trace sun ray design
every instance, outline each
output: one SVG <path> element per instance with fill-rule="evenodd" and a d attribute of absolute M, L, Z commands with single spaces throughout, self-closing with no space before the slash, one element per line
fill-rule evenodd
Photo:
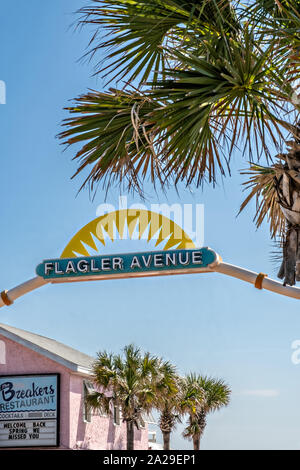
<path fill-rule="evenodd" d="M 101 252 L 101 246 L 106 246 L 108 239 L 112 242 L 116 239 L 118 234 L 120 239 L 124 239 L 128 236 L 131 239 L 146 239 L 148 243 L 155 240 L 155 247 L 161 244 L 163 250 L 178 249 L 190 249 L 195 248 L 195 244 L 182 228 L 169 218 L 161 214 L 141 209 L 124 209 L 105 214 L 95 219 L 79 230 L 66 246 L 60 258 L 70 258 L 80 256 L 92 256 L 93 254 Z"/>

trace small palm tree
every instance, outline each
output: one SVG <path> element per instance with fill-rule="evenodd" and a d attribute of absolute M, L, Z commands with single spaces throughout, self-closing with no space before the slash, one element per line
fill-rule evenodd
<path fill-rule="evenodd" d="M 225 0 L 91 0 L 91 5 L 81 9 L 80 25 L 93 25 L 90 55 L 95 56 L 101 51 L 105 51 L 106 65 L 101 60 L 96 66 L 95 73 L 103 73 L 110 81 L 117 78 L 121 88 L 89 92 L 77 98 L 73 106 L 67 108 L 72 115 L 64 122 L 65 130 L 59 135 L 67 145 L 80 145 L 74 157 L 79 162 L 77 174 L 87 171 L 83 184 L 95 189 L 101 181 L 106 187 L 116 183 L 124 183 L 126 187 L 142 189 L 143 179 L 150 177 L 154 184 L 158 181 L 163 184 L 183 182 L 188 185 L 200 185 L 206 180 L 215 184 L 217 176 L 230 173 L 230 156 L 237 150 L 251 162 L 257 164 L 263 156 L 268 165 L 275 145 L 279 151 L 290 134 L 294 140 L 294 151 L 299 152 L 298 132 L 300 101 L 297 95 L 300 73 L 300 15 L 299 0 L 254 0 L 244 2 Z M 285 283 L 292 284 L 299 279 L 299 231 L 299 158 L 294 162 L 285 161 L 283 181 L 275 181 L 276 197 L 280 196 L 278 207 L 284 218 L 284 266 L 281 272 Z M 267 211 L 273 227 L 281 217 L 271 204 Z M 265 189 L 268 195 L 270 187 L 268 182 Z"/>
<path fill-rule="evenodd" d="M 200 441 L 206 426 L 206 418 L 208 414 L 219 409 L 224 406 L 227 406 L 229 403 L 231 391 L 229 387 L 222 380 L 194 374 L 189 374 L 186 379 L 187 388 L 194 388 L 202 391 L 202 399 L 200 399 L 197 406 L 188 407 L 187 411 L 189 415 L 189 420 L 188 425 L 185 429 L 183 435 L 186 438 L 192 439 L 193 441 L 194 450 L 200 450 Z"/>
<path fill-rule="evenodd" d="M 178 403 L 176 395 L 174 397 L 170 397 L 169 400 L 162 401 L 157 407 L 160 413 L 159 421 L 159 425 L 163 438 L 163 446 L 164 450 L 170 450 L 170 441 L 171 433 L 175 430 L 177 422 L 180 420 L 180 412 L 178 408 Z"/>
<path fill-rule="evenodd" d="M 172 386 L 169 385 L 169 381 L 162 381 L 162 387 L 157 392 L 155 403 L 155 408 L 160 412 L 159 425 L 163 436 L 164 450 L 170 450 L 170 437 L 171 433 L 175 428 L 177 423 L 180 422 L 183 416 L 188 413 L 195 413 L 200 407 L 204 397 L 203 390 L 196 381 L 192 382 L 184 378 L 177 376 L 172 376 Z"/>
<path fill-rule="evenodd" d="M 134 428 L 138 427 L 142 419 L 143 413 L 147 413 L 152 409 L 155 395 L 155 386 L 156 378 L 159 377 L 159 369 L 161 361 L 148 353 L 142 354 L 140 350 L 133 345 L 129 345 L 124 348 L 123 355 L 108 354 L 107 352 L 99 352 L 93 367 L 94 381 L 99 390 L 88 396 L 87 401 L 90 406 L 95 409 L 104 409 L 106 412 L 111 413 L 111 404 L 120 407 L 123 419 L 126 423 L 127 429 L 127 450 L 134 450 Z"/>
<path fill-rule="evenodd" d="M 156 377 L 154 407 L 160 412 L 159 422 L 159 426 L 162 433 L 164 450 L 170 450 L 170 437 L 171 433 L 175 428 L 180 416 L 180 412 L 178 404 L 178 398 L 180 390 L 180 379 L 177 374 L 174 366 L 168 362 L 161 362 L 159 369 L 159 378 Z"/>
<path fill-rule="evenodd" d="M 167 374 L 166 381 L 164 377 L 161 386 L 157 391 L 155 403 L 155 408 L 160 412 L 159 425 L 163 438 L 164 450 L 170 450 L 170 437 L 175 428 L 177 423 L 181 421 L 182 416 L 190 409 L 198 407 L 203 397 L 202 390 L 197 385 L 193 387 L 187 385 L 186 380 L 178 376 L 172 375 L 171 383 Z"/>

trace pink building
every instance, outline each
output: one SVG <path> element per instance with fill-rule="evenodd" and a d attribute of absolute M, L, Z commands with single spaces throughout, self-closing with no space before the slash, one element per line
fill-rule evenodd
<path fill-rule="evenodd" d="M 65 449 L 95 449 L 99 450 L 126 449 L 126 425 L 122 421 L 119 410 L 115 408 L 111 416 L 104 416 L 97 412 L 90 413 L 84 404 L 84 396 L 94 388 L 91 382 L 91 366 L 93 358 L 52 339 L 6 325 L 0 323 L 0 447 L 18 448 L 23 447 L 42 448 L 50 446 Z M 146 418 L 139 430 L 135 429 L 135 450 L 148 450 L 148 425 Z"/>

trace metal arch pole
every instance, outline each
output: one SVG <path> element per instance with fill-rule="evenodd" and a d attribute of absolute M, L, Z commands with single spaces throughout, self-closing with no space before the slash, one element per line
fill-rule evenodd
<path fill-rule="evenodd" d="M 249 283 L 255 285 L 257 279 L 260 274 L 237 266 L 226 263 L 221 262 L 213 268 L 213 272 L 218 272 L 229 276 L 234 277 Z M 289 297 L 297 299 L 300 299 L 300 288 L 288 286 L 283 286 L 280 282 L 264 277 L 261 284 L 261 288 L 267 290 Z"/>
<path fill-rule="evenodd" d="M 16 299 L 52 281 L 43 279 L 42 277 L 36 276 L 36 277 L 8 291 L 2 291 L 0 294 L 0 308 L 6 305 L 7 306 L 11 305 Z M 218 262 L 211 268 L 211 272 L 215 272 L 225 274 L 225 275 L 237 278 L 241 280 L 255 285 L 259 275 L 258 273 L 233 265 L 222 262 Z M 297 299 L 300 299 L 300 288 L 288 286 L 283 286 L 280 282 L 264 277 L 261 281 L 260 288 L 268 290 L 278 294 Z"/>
<path fill-rule="evenodd" d="M 27 281 L 12 289 L 8 291 L 4 291 L 0 293 L 0 308 L 6 305 L 8 306 L 12 304 L 16 299 L 48 283 L 49 282 L 41 277 L 37 276 L 32 279 Z"/>

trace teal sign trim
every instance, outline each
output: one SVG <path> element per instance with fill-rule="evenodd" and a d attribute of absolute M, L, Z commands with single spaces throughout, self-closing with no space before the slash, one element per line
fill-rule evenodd
<path fill-rule="evenodd" d="M 49 280 L 62 279 L 72 279 L 86 277 L 110 277 L 124 275 L 123 277 L 135 275 L 147 275 L 147 273 L 167 274 L 174 271 L 174 275 L 178 271 L 191 272 L 207 268 L 213 263 L 217 262 L 217 254 L 212 250 L 208 248 L 202 248 L 198 249 L 160 251 L 150 252 L 141 252 L 125 254 L 118 254 L 71 258 L 65 259 L 62 258 L 46 260 L 37 266 L 36 271 L 37 275 Z"/>

